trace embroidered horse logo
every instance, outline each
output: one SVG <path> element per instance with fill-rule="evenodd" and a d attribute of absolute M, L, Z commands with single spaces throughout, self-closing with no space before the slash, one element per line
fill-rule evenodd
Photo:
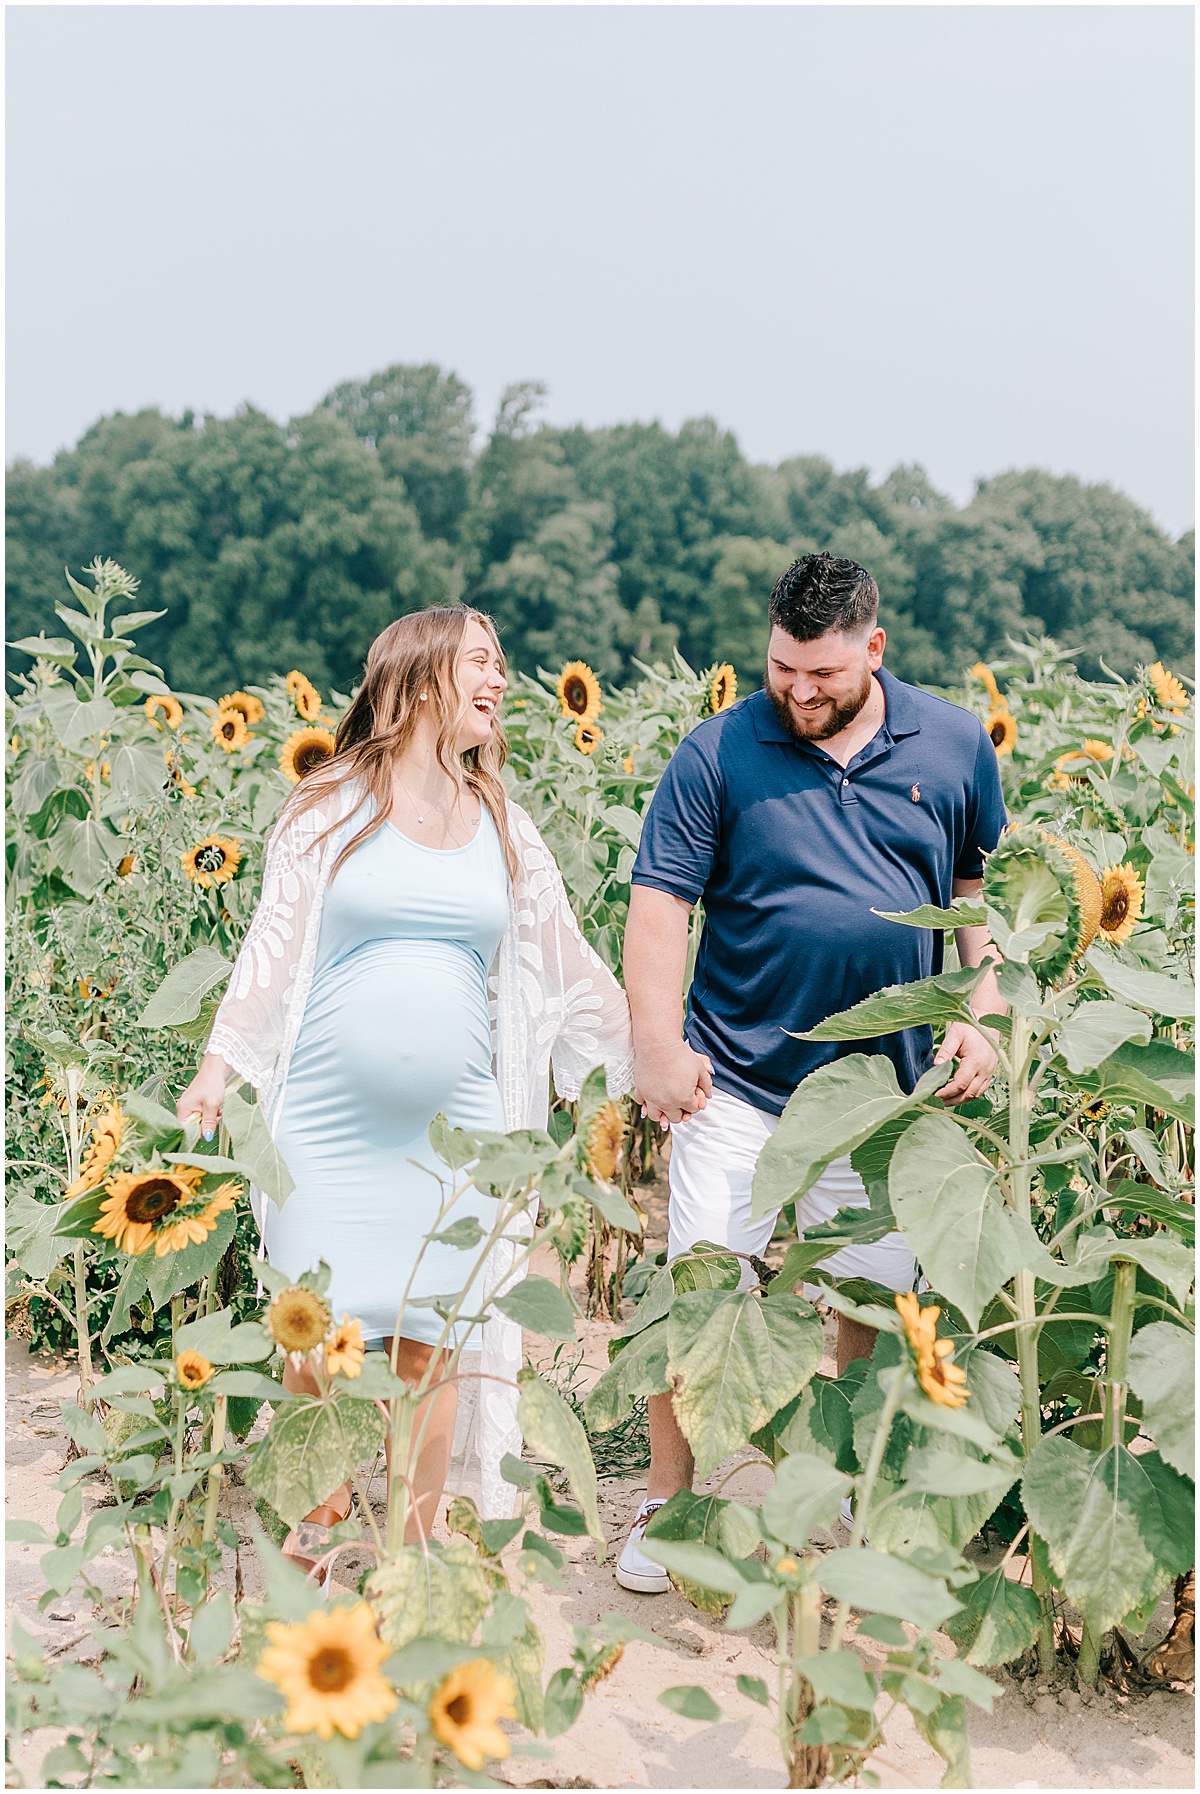
<path fill-rule="evenodd" d="M 920 802 L 920 791 L 919 784 L 914 783 L 911 788 L 911 798 L 914 803 Z"/>

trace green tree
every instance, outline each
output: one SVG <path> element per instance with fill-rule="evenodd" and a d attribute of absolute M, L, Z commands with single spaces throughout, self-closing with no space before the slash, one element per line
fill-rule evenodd
<path fill-rule="evenodd" d="M 332 390 L 321 403 L 323 408 L 345 419 L 367 447 L 377 449 L 387 477 L 401 480 L 426 535 L 456 541 L 471 495 L 471 457 L 474 426 L 472 390 L 453 372 L 445 372 L 435 364 L 395 364 L 365 380 L 344 382 Z"/>

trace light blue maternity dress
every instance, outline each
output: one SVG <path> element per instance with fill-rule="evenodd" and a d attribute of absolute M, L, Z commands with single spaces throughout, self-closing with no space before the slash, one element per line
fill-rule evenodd
<path fill-rule="evenodd" d="M 492 1064 L 486 976 L 508 920 L 509 888 L 501 843 L 489 811 L 483 805 L 477 834 L 465 847 L 443 851 L 420 846 L 387 822 L 349 857 L 325 893 L 314 976 L 288 1077 L 276 1141 L 296 1184 L 282 1209 L 267 1205 L 266 1246 L 270 1263 L 295 1278 L 324 1258 L 333 1271 L 328 1296 L 336 1319 L 357 1317 L 369 1343 L 389 1336 L 425 1235 L 435 1229 L 441 1195 L 437 1178 L 451 1176 L 428 1142 L 428 1124 L 441 1111 L 456 1127 L 503 1130 L 503 1112 Z M 480 1252 L 428 1244 L 409 1297 L 444 1295 L 459 1290 Z M 433 1345 L 444 1324 L 431 1307 L 407 1307 L 401 1334 Z M 471 1214 L 489 1228 L 494 1204 L 473 1189 L 455 1203 L 447 1221 Z M 345 824 L 339 846 L 363 825 L 361 811 Z"/>

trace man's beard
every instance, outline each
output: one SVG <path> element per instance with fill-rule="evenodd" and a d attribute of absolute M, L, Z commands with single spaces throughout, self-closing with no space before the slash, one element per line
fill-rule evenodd
<path fill-rule="evenodd" d="M 808 713 L 812 720 L 811 727 L 801 727 L 786 695 L 779 694 L 770 682 L 769 673 L 764 679 L 764 687 L 781 723 L 792 737 L 797 741 L 819 742 L 837 735 L 855 719 L 866 703 L 871 691 L 873 674 L 867 668 L 860 689 L 851 696 Z"/>

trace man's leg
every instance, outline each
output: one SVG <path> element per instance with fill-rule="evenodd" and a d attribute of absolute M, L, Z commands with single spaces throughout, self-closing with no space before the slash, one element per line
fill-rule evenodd
<path fill-rule="evenodd" d="M 750 1220 L 750 1196 L 754 1169 L 763 1145 L 775 1127 L 777 1119 L 726 1093 L 715 1090 L 705 1109 L 673 1127 L 669 1174 L 668 1263 L 702 1240 L 747 1254 L 761 1255 L 769 1242 L 776 1218 L 773 1214 L 756 1221 Z M 645 1593 L 665 1592 L 670 1583 L 664 1570 L 641 1546 L 646 1524 L 655 1509 L 677 1492 L 692 1486 L 695 1460 L 674 1414 L 673 1396 L 666 1394 L 648 1399 L 651 1460 L 646 1496 L 615 1569 L 621 1585 Z M 742 1283 L 756 1281 L 750 1264 L 742 1263 Z"/>

